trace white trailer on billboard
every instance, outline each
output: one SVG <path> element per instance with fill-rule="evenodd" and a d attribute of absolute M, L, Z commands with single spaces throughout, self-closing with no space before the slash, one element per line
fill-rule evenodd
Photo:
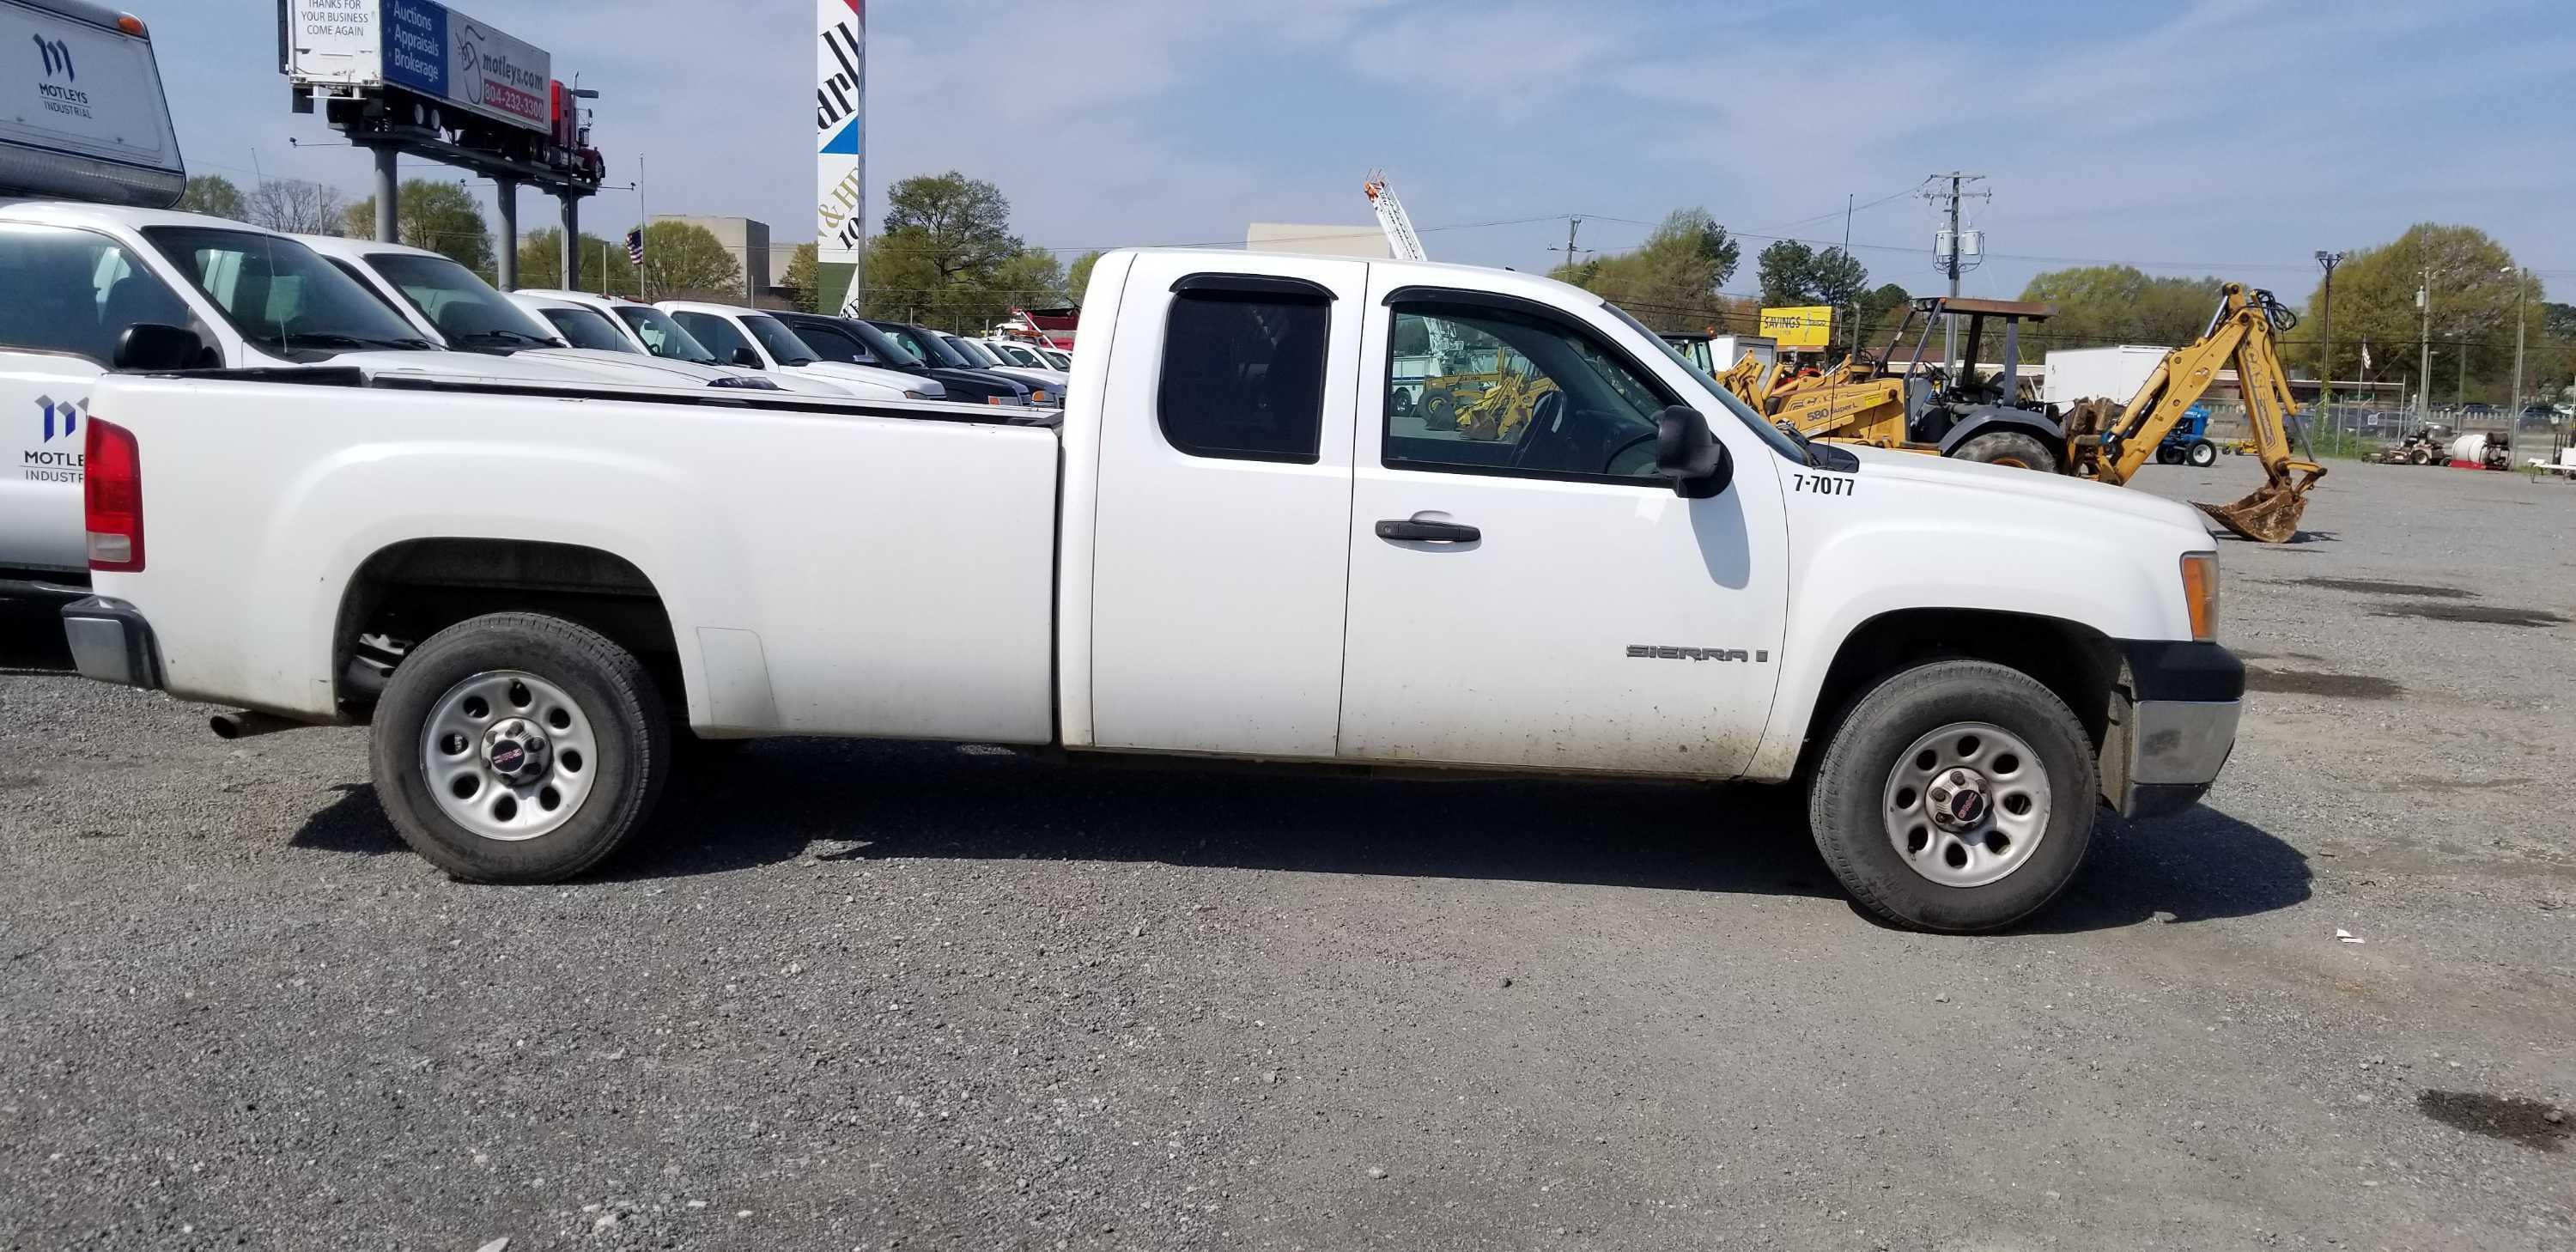
<path fill-rule="evenodd" d="M 543 132 L 553 128 L 549 53 L 434 0 L 283 0 L 281 39 L 284 68 L 295 84 L 347 91 L 392 86 L 510 125 Z"/>

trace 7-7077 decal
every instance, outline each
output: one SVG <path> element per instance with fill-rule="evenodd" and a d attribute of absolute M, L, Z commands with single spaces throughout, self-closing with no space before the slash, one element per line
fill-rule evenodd
<path fill-rule="evenodd" d="M 1856 479 L 1849 477 L 1818 474 L 1794 473 L 1795 491 L 1825 495 L 1850 496 L 1854 494 Z"/>

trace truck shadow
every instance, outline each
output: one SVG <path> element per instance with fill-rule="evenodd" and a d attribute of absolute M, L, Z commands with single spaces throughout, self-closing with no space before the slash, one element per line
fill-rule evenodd
<path fill-rule="evenodd" d="M 70 671 L 72 660 L 57 607 L 49 603 L 0 599 L 0 673 L 52 673 Z"/>
<path fill-rule="evenodd" d="M 956 746 L 789 739 L 759 744 L 674 783 L 651 835 L 607 869 L 610 878 L 646 879 L 733 871 L 794 860 L 897 858 L 1105 860 L 1205 867 L 1515 881 L 1839 898 L 1843 895 L 1808 838 L 1802 794 L 1793 788 L 1531 780 L 1423 781 L 1230 770 L 1219 766 L 1070 764 Z M 2305 856 L 2272 834 L 2204 806 L 2149 826 L 2104 819 L 2084 873 L 2064 897 L 2024 929 L 2048 933 L 2116 928 L 2157 919 L 2191 922 L 2264 913 L 2306 901 L 2312 878 Z"/>

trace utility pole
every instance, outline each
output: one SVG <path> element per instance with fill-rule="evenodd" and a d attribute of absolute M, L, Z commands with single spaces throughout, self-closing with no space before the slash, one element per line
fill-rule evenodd
<path fill-rule="evenodd" d="M 2343 251 L 2318 250 L 2313 254 L 2324 270 L 2322 330 L 2324 342 L 2323 363 L 2321 369 L 2321 404 L 2330 422 L 2334 422 L 2332 373 L 2333 369 L 2334 341 L 2332 334 L 2332 276 L 2336 267 L 2346 257 Z M 2339 447 L 2342 440 L 2339 422 L 2334 428 Z"/>
<path fill-rule="evenodd" d="M 2517 336 L 2512 389 L 2507 407 L 2508 420 L 2507 435 L 2508 465 L 2513 464 L 2512 457 L 2517 451 L 2519 425 L 2521 420 L 2528 289 L 2530 278 L 2528 270 L 2508 269 L 2516 280 L 2517 300 Z"/>
<path fill-rule="evenodd" d="M 1962 232 L 1961 201 L 1967 198 L 1991 198 L 1991 192 L 1968 192 L 1967 185 L 1985 180 L 1985 175 L 1955 171 L 1933 175 L 1926 181 L 1932 185 L 1922 193 L 1925 199 L 1938 203 L 1946 202 L 1948 227 L 1936 240 L 1935 263 L 1947 273 L 1949 297 L 1954 300 L 1960 296 L 1960 277 L 1966 267 L 1962 262 L 1969 242 Z M 1956 320 L 1954 316 L 1944 315 L 1945 346 L 1944 363 L 1952 378 L 1958 377 L 1962 364 L 1957 361 Z M 1946 191 L 1939 185 L 1946 179 Z"/>
<path fill-rule="evenodd" d="M 2417 404 L 2418 426 L 2429 424 L 2429 388 L 2431 383 L 2429 338 L 2431 270 L 2423 269 L 2418 295 L 2418 304 L 2422 314 L 2421 338 L 2419 345 L 2419 362 Z"/>
<path fill-rule="evenodd" d="M 1564 254 L 1564 265 L 1569 269 L 1576 264 L 1579 253 L 1594 251 L 1590 249 L 1578 249 L 1576 245 L 1577 231 L 1584 218 L 1570 215 L 1568 219 L 1568 231 L 1567 242 L 1562 250 Z"/>

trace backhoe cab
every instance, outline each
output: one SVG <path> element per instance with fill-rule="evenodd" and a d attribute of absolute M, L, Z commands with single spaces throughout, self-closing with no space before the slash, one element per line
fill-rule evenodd
<path fill-rule="evenodd" d="M 1768 387 L 1763 409 L 1782 427 L 1809 438 L 1895 448 L 2049 472 L 2063 470 L 2064 428 L 2018 383 L 2019 324 L 2050 317 L 2055 310 L 2046 304 L 1938 296 L 1916 299 L 1882 353 L 1857 352 L 1826 372 L 1780 379 Z M 1965 317 L 1967 326 L 1960 376 L 1952 378 L 1944 362 L 1923 359 L 1935 332 L 1949 317 Z M 2003 345 L 2001 368 L 1992 375 L 1981 375 L 1974 366 L 1991 322 L 1999 322 Z M 1894 363 L 1910 332 L 1914 342 L 1901 367 Z"/>

